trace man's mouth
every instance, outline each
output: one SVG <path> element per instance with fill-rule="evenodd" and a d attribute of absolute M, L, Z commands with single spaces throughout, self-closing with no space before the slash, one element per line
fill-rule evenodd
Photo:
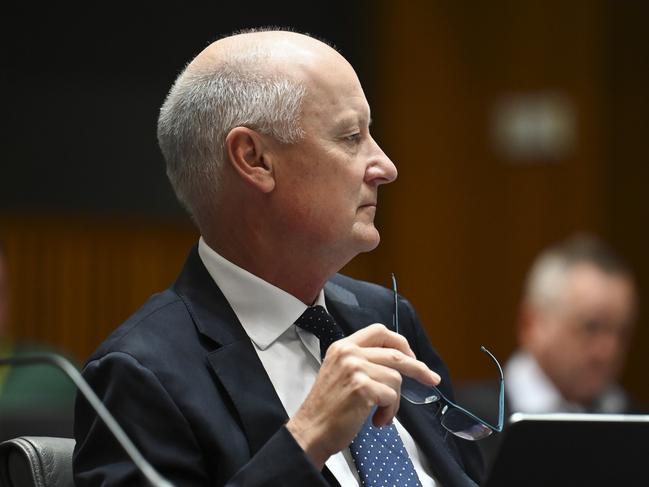
<path fill-rule="evenodd" d="M 360 204 L 361 209 L 363 207 L 375 207 L 377 206 L 377 202 L 375 201 L 373 202 L 368 202 L 361 205 Z"/>

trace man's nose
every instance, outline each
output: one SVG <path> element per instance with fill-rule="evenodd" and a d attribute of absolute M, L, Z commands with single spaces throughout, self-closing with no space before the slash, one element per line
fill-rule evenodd
<path fill-rule="evenodd" d="M 593 352 L 600 362 L 609 364 L 615 362 L 620 354 L 622 349 L 621 339 L 613 333 L 603 333 L 599 336 L 598 336 L 593 348 Z"/>
<path fill-rule="evenodd" d="M 372 182 L 377 185 L 385 184 L 393 182 L 398 177 L 398 172 L 395 165 L 376 142 L 372 139 L 373 148 L 371 156 L 370 163 L 367 169 L 366 178 L 366 182 Z"/>

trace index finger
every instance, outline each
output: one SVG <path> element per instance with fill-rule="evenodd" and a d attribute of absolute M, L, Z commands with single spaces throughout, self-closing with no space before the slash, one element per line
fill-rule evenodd
<path fill-rule="evenodd" d="M 416 358 L 406 338 L 401 335 L 390 330 L 384 325 L 379 323 L 375 323 L 360 330 L 347 337 L 351 341 L 357 345 L 363 347 L 372 347 L 393 348 L 413 358 Z"/>

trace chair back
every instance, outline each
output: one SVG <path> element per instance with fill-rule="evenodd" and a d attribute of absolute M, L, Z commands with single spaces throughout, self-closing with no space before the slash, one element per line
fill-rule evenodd
<path fill-rule="evenodd" d="M 0 443 L 0 484 L 4 487 L 74 487 L 72 464 L 72 456 L 76 440 L 68 438 L 28 436 L 23 436 Z"/>

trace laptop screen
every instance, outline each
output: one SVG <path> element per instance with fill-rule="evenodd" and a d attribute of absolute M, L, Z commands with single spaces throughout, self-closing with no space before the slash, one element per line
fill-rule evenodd
<path fill-rule="evenodd" d="M 512 415 L 503 434 L 502 445 L 483 487 L 535 486 L 644 486 L 649 485 L 649 415 L 554 414 L 527 414 L 517 413 Z"/>

